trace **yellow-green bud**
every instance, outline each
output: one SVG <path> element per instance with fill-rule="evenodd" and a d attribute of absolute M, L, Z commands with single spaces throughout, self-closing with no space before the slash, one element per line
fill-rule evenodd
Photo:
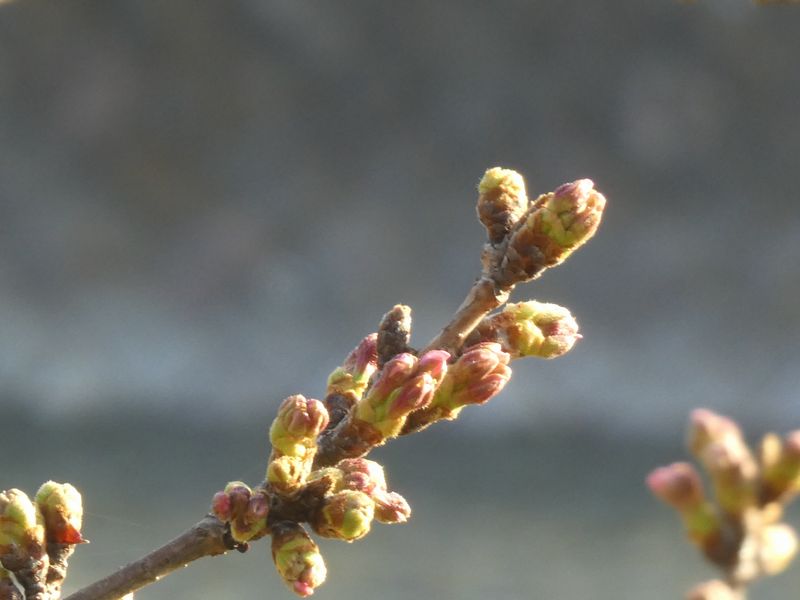
<path fill-rule="evenodd" d="M 270 429 L 270 440 L 274 449 L 282 454 L 304 458 L 309 450 L 314 448 L 316 437 L 328 425 L 328 412 L 320 401 L 313 399 L 307 399 L 303 396 L 298 394 L 286 398 L 279 407 L 277 415 Z"/>
<path fill-rule="evenodd" d="M 493 167 L 486 171 L 478 186 L 479 196 L 477 206 L 478 217 L 486 228 L 491 243 L 497 244 L 505 237 L 524 214 L 528 207 L 528 200 L 523 177 L 516 171 L 499 167 Z"/>
<path fill-rule="evenodd" d="M 530 356 L 548 359 L 560 356 L 568 352 L 581 337 L 578 331 L 578 325 L 568 309 L 555 304 L 532 301 L 507 304 L 501 312 L 485 318 L 468 339 L 467 345 L 479 342 L 499 342 L 504 351 L 509 353 L 513 359 Z"/>
<path fill-rule="evenodd" d="M 318 547 L 303 528 L 297 523 L 283 521 L 272 525 L 272 557 L 278 572 L 291 591 L 302 597 L 310 596 L 325 580 L 327 572 L 325 564 Z"/>
<path fill-rule="evenodd" d="M 370 378 L 377 368 L 378 358 L 377 350 L 378 340 L 378 334 L 374 333 L 363 338 L 356 348 L 348 355 L 343 364 L 330 374 L 327 384 L 327 395 L 337 395 L 344 396 L 351 404 L 361 398 L 369 382 Z"/>
<path fill-rule="evenodd" d="M 41 517 L 36 507 L 23 491 L 13 488 L 6 491 L 0 492 L 0 554 L 8 553 L 14 546 L 25 547 L 32 543 L 40 545 L 44 544 L 44 530 Z"/>
<path fill-rule="evenodd" d="M 47 541 L 65 544 L 77 544 L 85 541 L 80 532 L 82 525 L 83 508 L 81 495 L 75 487 L 68 483 L 61 484 L 53 481 L 48 481 L 41 486 L 36 495 L 35 499 L 44 520 Z"/>
<path fill-rule="evenodd" d="M 366 493 L 350 490 L 343 490 L 324 499 L 322 504 L 314 513 L 310 522 L 315 532 L 324 537 L 339 539 L 350 542 L 365 536 L 370 530 L 374 514 L 375 503 Z"/>

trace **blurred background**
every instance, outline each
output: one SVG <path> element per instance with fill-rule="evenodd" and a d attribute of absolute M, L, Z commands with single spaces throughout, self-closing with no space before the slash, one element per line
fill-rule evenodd
<path fill-rule="evenodd" d="M 320 598 L 672 599 L 712 573 L 685 542 L 676 517 L 648 496 L 641 481 L 651 467 L 684 458 L 683 432 L 689 409 L 702 405 L 736 417 L 751 435 L 800 427 L 800 376 L 796 341 L 800 332 L 800 214 L 796 182 L 800 156 L 799 7 L 757 8 L 747 0 L 652 1 L 344 2 L 229 0 L 225 2 L 13 1 L 0 6 L 0 433 L 3 450 L 0 486 L 34 489 L 47 478 L 72 481 L 83 491 L 87 510 L 85 533 L 93 541 L 74 556 L 67 588 L 73 591 L 183 531 L 206 511 L 211 494 L 231 479 L 260 482 L 268 453 L 266 430 L 280 399 L 294 392 L 321 397 L 326 376 L 395 302 L 414 307 L 416 344 L 429 340 L 461 301 L 477 273 L 483 232 L 474 215 L 475 185 L 487 167 L 501 164 L 525 173 L 531 195 L 589 176 L 610 201 L 599 235 L 567 263 L 514 294 L 569 306 L 586 336 L 570 354 L 555 361 L 518 363 L 510 387 L 488 406 L 376 451 L 394 488 L 408 497 L 416 513 L 406 527 L 379 527 L 359 544 L 322 543 L 330 573 Z M 136 595 L 143 599 L 290 597 L 271 568 L 266 543 L 245 554 L 204 561 Z M 800 567 L 753 590 L 759 600 L 796 596 Z"/>

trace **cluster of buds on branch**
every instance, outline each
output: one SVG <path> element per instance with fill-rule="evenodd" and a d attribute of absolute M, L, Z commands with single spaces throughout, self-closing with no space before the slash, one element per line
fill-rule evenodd
<path fill-rule="evenodd" d="M 0 492 L 0 600 L 57 600 L 61 595 L 61 586 L 66 576 L 69 558 L 74 551 L 75 545 L 87 541 L 81 536 L 82 512 L 81 494 L 71 485 L 48 481 L 42 485 L 32 501 L 22 490 L 12 489 Z"/>
<path fill-rule="evenodd" d="M 179 537 L 111 575 L 71 595 L 67 600 L 92 600 L 131 597 L 132 592 L 197 559 L 236 549 L 244 551 L 255 541 L 269 535 L 276 569 L 289 588 L 300 597 L 310 596 L 326 579 L 326 568 L 319 549 L 306 527 L 318 536 L 352 542 L 368 535 L 373 523 L 396 524 L 408 521 L 412 511 L 404 497 L 388 488 L 382 465 L 364 458 L 374 448 L 394 438 L 416 432 L 439 421 L 455 419 L 465 406 L 484 404 L 501 391 L 511 377 L 510 361 L 524 357 L 553 358 L 568 352 L 579 338 L 578 326 L 568 310 L 557 305 L 529 301 L 502 307 L 517 284 L 529 281 L 561 262 L 596 233 L 606 201 L 588 178 L 566 184 L 529 202 L 521 174 L 498 167 L 487 170 L 478 187 L 478 215 L 489 235 L 481 256 L 483 271 L 448 324 L 420 351 L 411 346 L 411 308 L 398 304 L 383 316 L 376 333 L 368 334 L 329 376 L 323 401 L 294 394 L 283 401 L 269 430 L 271 448 L 264 481 L 254 487 L 233 480 L 212 498 L 210 515 Z M 0 550 L 4 567 L 12 572 L 30 600 L 58 600 L 67 557 L 80 538 L 80 496 L 69 486 L 47 483 L 37 496 L 37 508 L 15 489 L 0 497 Z M 0 573 L 0 600 L 17 599 L 20 592 L 4 569 Z"/>
<path fill-rule="evenodd" d="M 323 402 L 296 394 L 283 400 L 268 434 L 272 445 L 264 482 L 254 489 L 241 482 L 230 482 L 212 501 L 213 514 L 227 525 L 229 534 L 238 549 L 265 535 L 271 536 L 275 568 L 292 591 L 306 597 L 325 581 L 326 568 L 318 547 L 303 524 L 319 536 L 352 542 L 368 534 L 374 521 L 387 524 L 404 523 L 411 515 L 410 505 L 401 495 L 388 489 L 382 465 L 363 458 L 374 448 L 398 436 L 417 432 L 438 421 L 455 419 L 465 406 L 484 404 L 502 390 L 511 377 L 510 360 L 526 357 L 555 358 L 569 351 L 580 337 L 577 324 L 567 308 L 534 301 L 511 304 L 491 315 L 505 303 L 515 285 L 538 277 L 545 269 L 558 265 L 595 233 L 606 201 L 589 180 L 575 181 L 529 202 L 521 175 L 505 168 L 489 168 L 479 184 L 478 215 L 489 235 L 482 254 L 483 273 L 451 321 L 422 351 L 411 347 L 411 308 L 398 304 L 383 316 L 378 331 L 365 337 L 329 377 Z"/>
<path fill-rule="evenodd" d="M 681 462 L 653 470 L 646 481 L 653 494 L 678 512 L 690 540 L 708 560 L 723 572 L 724 579 L 702 583 L 688 593 L 689 600 L 743 600 L 749 583 L 760 577 L 775 575 L 786 569 L 798 551 L 798 538 L 794 529 L 781 521 L 786 505 L 800 493 L 800 431 L 795 431 L 783 437 L 770 433 L 763 437 L 758 454 L 754 453 L 747 444 L 738 425 L 731 419 L 704 409 L 696 409 L 691 416 L 688 435 L 688 447 L 707 474 L 713 494 L 713 500 L 706 495 L 699 471 L 691 463 Z"/>

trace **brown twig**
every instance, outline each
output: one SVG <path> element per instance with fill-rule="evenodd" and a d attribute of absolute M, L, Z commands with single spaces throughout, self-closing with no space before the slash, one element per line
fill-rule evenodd
<path fill-rule="evenodd" d="M 181 535 L 138 560 L 128 564 L 112 574 L 68 596 L 65 600 L 116 600 L 132 592 L 156 581 L 175 570 L 179 569 L 200 558 L 223 554 L 234 547 L 226 537 L 225 525 L 213 516 L 207 516 Z"/>

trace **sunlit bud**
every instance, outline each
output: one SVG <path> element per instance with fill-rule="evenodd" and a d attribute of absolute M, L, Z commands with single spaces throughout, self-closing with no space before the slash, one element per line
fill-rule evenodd
<path fill-rule="evenodd" d="M 277 415 L 270 429 L 270 440 L 274 449 L 283 454 L 300 457 L 304 457 L 309 449 L 314 447 L 316 436 L 328 425 L 328 412 L 320 401 L 313 399 L 307 399 L 303 396 L 298 394 L 286 398 L 279 407 Z"/>
<path fill-rule="evenodd" d="M 346 541 L 351 542 L 364 536 L 369 532 L 374 515 L 374 502 L 368 495 L 361 492 L 350 490 L 343 490 L 324 499 L 322 505 L 312 514 L 311 525 L 315 532 L 324 537 L 340 539 Z"/>
<path fill-rule="evenodd" d="M 483 342 L 467 349 L 450 368 L 445 378 L 434 397 L 433 405 L 457 412 L 461 407 L 471 404 L 482 404 L 501 391 L 510 378 L 512 372 L 507 366 L 511 356 L 502 350 L 500 344 L 489 342 Z"/>
<path fill-rule="evenodd" d="M 36 495 L 35 499 L 44 520 L 47 541 L 65 544 L 75 544 L 84 542 L 80 532 L 82 524 L 83 509 L 81 495 L 75 487 L 68 483 L 62 484 L 52 481 L 48 481 L 41 486 Z"/>
<path fill-rule="evenodd" d="M 761 450 L 762 480 L 762 501 L 767 502 L 781 498 L 785 499 L 795 494 L 800 486 L 800 431 L 795 431 L 786 435 L 783 439 L 775 434 L 767 434 L 762 441 Z"/>
<path fill-rule="evenodd" d="M 412 355 L 404 353 L 387 362 L 379 378 L 361 401 L 356 405 L 355 418 L 371 425 L 386 439 L 395 436 L 400 432 L 408 414 L 425 406 L 430 402 L 434 392 L 447 371 L 447 361 L 450 355 L 446 351 L 432 350 L 418 359 Z"/>
<path fill-rule="evenodd" d="M 14 488 L 0 493 L 0 555 L 9 552 L 13 546 L 26 547 L 32 544 L 42 545 L 44 541 L 44 530 L 41 519 L 36 507 L 25 493 L 20 490 Z"/>
<path fill-rule="evenodd" d="M 403 496 L 395 492 L 378 492 L 372 495 L 375 506 L 374 515 L 376 520 L 381 523 L 388 524 L 396 524 L 405 523 L 411 517 L 411 507 Z"/>
<path fill-rule="evenodd" d="M 705 448 L 712 442 L 721 441 L 724 437 L 733 436 L 743 440 L 739 426 L 731 419 L 706 409 L 696 409 L 691 412 L 687 438 L 687 444 L 690 451 L 699 458 Z"/>
<path fill-rule="evenodd" d="M 509 241 L 498 282 L 505 287 L 535 278 L 546 268 L 557 265 L 562 262 L 575 250 L 591 238 L 598 228 L 606 202 L 604 196 L 595 190 L 593 182 L 587 178 L 559 186 L 554 192 L 540 196 L 523 217 L 525 221 L 514 230 Z"/>
<path fill-rule="evenodd" d="M 797 535 L 793 528 L 786 524 L 774 524 L 761 529 L 759 536 L 759 550 L 758 559 L 762 571 L 768 575 L 775 575 L 786 569 L 798 552 L 798 540 Z"/>
<path fill-rule="evenodd" d="M 231 535 L 236 542 L 246 542 L 261 536 L 266 532 L 269 509 L 269 500 L 265 493 L 261 491 L 257 491 L 250 498 L 246 505 L 243 506 L 241 511 L 234 515 L 230 522 Z"/>
<path fill-rule="evenodd" d="M 386 482 L 383 467 L 374 461 L 363 458 L 354 458 L 352 459 L 345 459 L 336 464 L 336 468 L 342 473 L 341 486 L 339 489 L 348 489 L 365 493 L 371 495 L 376 491 L 386 491 Z"/>
<path fill-rule="evenodd" d="M 310 461 L 291 456 L 273 456 L 268 464 L 266 475 L 267 481 L 272 485 L 275 490 L 284 495 L 290 495 L 299 489 L 305 483 L 307 474 L 310 469 Z"/>
<path fill-rule="evenodd" d="M 289 588 L 296 594 L 302 597 L 310 596 L 325 580 L 327 571 L 324 562 L 318 547 L 303 528 L 299 524 L 290 522 L 280 522 L 273 525 L 271 533 L 272 541 L 272 555 L 277 571 Z"/>
<path fill-rule="evenodd" d="M 685 600 L 737 600 L 739 597 L 731 589 L 727 584 L 719 580 L 711 580 L 698 585 L 688 592 Z"/>
<path fill-rule="evenodd" d="M 523 178 L 517 171 L 495 167 L 486 171 L 478 186 L 479 195 L 477 205 L 478 217 L 487 230 L 490 242 L 497 245 L 511 230 L 516 223 L 524 214 L 528 207 L 528 201 Z"/>
<path fill-rule="evenodd" d="M 479 342 L 499 342 L 504 351 L 509 353 L 513 359 L 530 356 L 542 358 L 555 358 L 568 352 L 581 337 L 578 331 L 578 325 L 568 309 L 555 304 L 528 301 L 506 305 L 501 312 L 484 319 L 467 340 L 467 345 Z"/>
<path fill-rule="evenodd" d="M 378 355 L 377 350 L 378 333 L 374 333 L 365 337 L 348 356 L 343 364 L 332 372 L 328 379 L 327 388 L 327 395 L 335 394 L 346 396 L 351 403 L 357 401 L 363 394 L 368 384 L 370 378 L 377 368 Z"/>
<path fill-rule="evenodd" d="M 378 365 L 381 367 L 395 356 L 408 351 L 411 332 L 411 310 L 409 306 L 403 305 L 396 305 L 382 317 L 379 327 L 377 342 Z"/>

